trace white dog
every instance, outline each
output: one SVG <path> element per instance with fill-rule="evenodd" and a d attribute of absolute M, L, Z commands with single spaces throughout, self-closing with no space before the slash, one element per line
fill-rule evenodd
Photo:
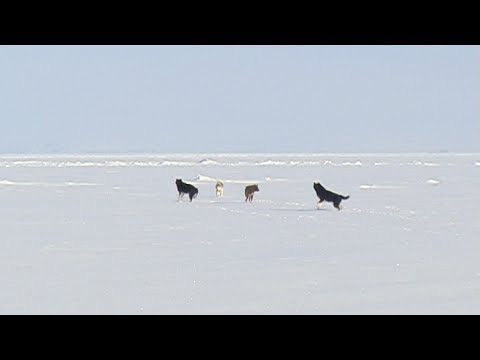
<path fill-rule="evenodd" d="M 219 197 L 223 197 L 224 191 L 224 185 L 222 181 L 219 180 L 218 179 L 215 187 L 216 191 L 216 196 Z"/>

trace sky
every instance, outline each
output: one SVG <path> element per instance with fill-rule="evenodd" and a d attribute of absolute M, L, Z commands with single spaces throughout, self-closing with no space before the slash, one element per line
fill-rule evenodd
<path fill-rule="evenodd" d="M 480 152 L 480 46 L 201 46 L 38 46 L 0 46 L 0 153 L 168 153 L 213 152 L 333 153 L 366 152 Z"/>

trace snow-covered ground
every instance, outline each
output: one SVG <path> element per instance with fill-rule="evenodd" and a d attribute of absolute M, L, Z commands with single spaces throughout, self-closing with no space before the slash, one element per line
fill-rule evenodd
<path fill-rule="evenodd" d="M 165 154 L 161 155 L 60 156 L 0 155 L 0 313 L 7 314 L 143 314 L 427 314 L 480 313 L 480 154 L 255 154 Z M 313 188 L 313 181 L 319 181 L 330 190 L 350 196 L 339 212 L 329 203 L 316 210 L 317 198 Z M 200 188 L 198 198 L 192 202 L 177 202 L 175 180 L 178 176 Z M 244 202 L 243 188 L 257 182 L 260 189 L 251 205 Z M 225 198 L 215 198 L 215 181 L 218 177 L 225 183 Z"/>

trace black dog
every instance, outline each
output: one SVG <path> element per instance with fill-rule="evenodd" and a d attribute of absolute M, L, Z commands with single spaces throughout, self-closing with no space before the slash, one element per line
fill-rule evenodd
<path fill-rule="evenodd" d="M 320 199 L 317 205 L 317 209 L 319 207 L 323 201 L 332 202 L 333 202 L 334 207 L 338 209 L 339 210 L 341 209 L 340 204 L 342 200 L 345 200 L 349 198 L 349 196 L 343 196 L 332 192 L 326 189 L 319 183 L 314 183 L 314 188 L 319 199 Z"/>
<path fill-rule="evenodd" d="M 179 201 L 183 198 L 184 194 L 188 194 L 190 199 L 190 203 L 194 198 L 196 198 L 198 194 L 198 189 L 194 186 L 190 184 L 185 183 L 180 179 L 176 179 L 176 183 L 177 189 L 179 193 L 179 197 L 178 197 L 177 201 Z"/>

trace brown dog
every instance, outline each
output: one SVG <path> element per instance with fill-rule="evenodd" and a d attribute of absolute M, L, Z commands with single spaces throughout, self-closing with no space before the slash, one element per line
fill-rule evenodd
<path fill-rule="evenodd" d="M 259 191 L 258 185 L 254 184 L 256 185 L 249 185 L 245 187 L 245 198 L 246 196 L 245 202 L 249 201 L 252 202 L 254 194 L 257 191 Z"/>

